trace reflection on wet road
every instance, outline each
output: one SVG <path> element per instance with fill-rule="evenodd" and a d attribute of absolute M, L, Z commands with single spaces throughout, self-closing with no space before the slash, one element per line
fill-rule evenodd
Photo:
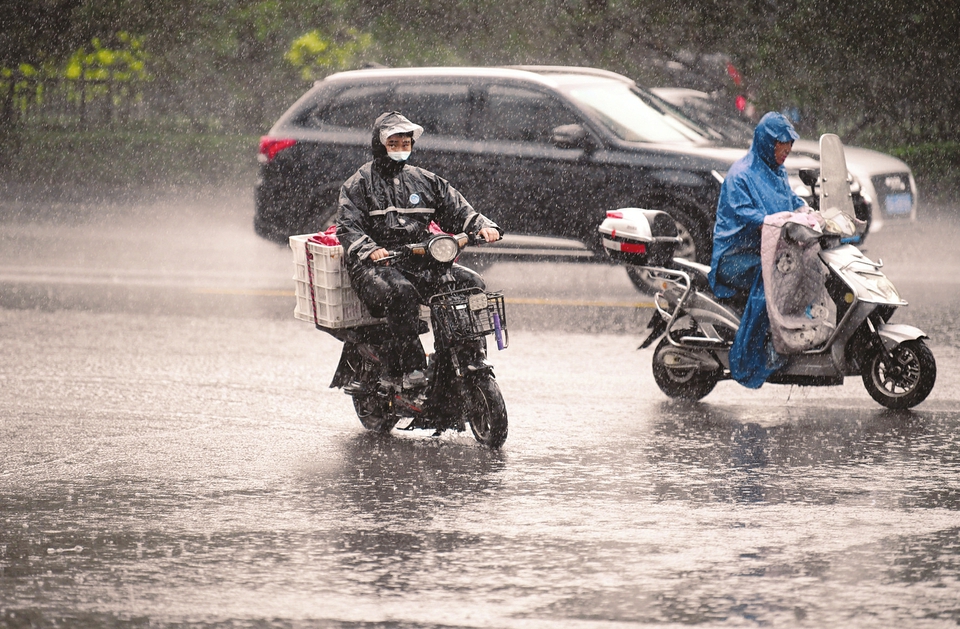
<path fill-rule="evenodd" d="M 951 336 L 932 340 L 941 375 L 930 399 L 911 412 L 889 412 L 874 404 L 855 377 L 843 386 L 813 390 L 774 386 L 751 392 L 725 381 L 701 403 L 673 403 L 660 394 L 650 374 L 651 350 L 635 351 L 645 316 L 620 307 L 520 304 L 509 350 L 492 356 L 510 415 L 510 436 L 502 452 L 484 451 L 468 436 L 400 433 L 382 439 L 363 432 L 345 395 L 326 386 L 337 362 L 339 343 L 288 316 L 288 304 L 269 294 L 228 303 L 251 306 L 243 315 L 201 314 L 224 305 L 213 296 L 176 308 L 178 299 L 157 289 L 94 286 L 85 295 L 54 284 L 22 284 L 0 314 L 0 627 L 212 627 L 577 627 L 672 626 L 949 627 L 960 623 L 960 344 Z M 566 272 L 591 302 L 615 299 L 620 286 L 598 269 Z M 506 266 L 489 274 L 519 299 L 564 298 L 550 292 L 522 295 L 525 279 Z M 287 252 L 255 249 L 250 259 L 285 261 Z M 612 322 L 631 333 L 595 333 Z M 919 325 L 938 323 L 933 311 Z"/>
<path fill-rule="evenodd" d="M 469 436 L 401 434 L 382 439 L 361 431 L 343 394 L 324 388 L 335 361 L 334 342 L 294 322 L 175 321 L 190 330 L 182 341 L 123 320 L 98 317 L 118 339 L 100 350 L 95 376 L 81 370 L 87 340 L 64 340 L 63 356 L 32 360 L 31 376 L 6 374 L 7 384 L 33 395 L 3 399 L 0 550 L 6 624 L 17 626 L 11 614 L 32 614 L 50 626 L 59 619 L 124 625 L 251 622 L 279 626 L 351 626 L 355 622 L 407 623 L 411 626 L 591 626 L 591 622 L 687 624 L 809 624 L 813 626 L 889 626 L 923 614 L 930 627 L 956 624 L 960 577 L 960 436 L 960 414 L 939 398 L 911 413 L 893 413 L 874 406 L 856 382 L 815 398 L 777 387 L 747 395 L 724 382 L 709 402 L 688 405 L 664 401 L 641 366 L 650 360 L 622 336 L 516 333 L 510 350 L 494 357 L 511 413 L 511 436 L 503 452 L 481 450 Z M 135 338 L 157 353 L 140 372 L 120 348 Z M 33 326 L 13 346 L 35 347 L 49 316 Z M 60 389 L 41 395 L 59 371 Z M 301 350 L 313 339 L 317 354 Z"/>

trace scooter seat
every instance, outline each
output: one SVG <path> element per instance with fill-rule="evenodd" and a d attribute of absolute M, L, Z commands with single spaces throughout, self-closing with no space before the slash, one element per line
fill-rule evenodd
<path fill-rule="evenodd" d="M 708 277 L 710 266 L 683 258 L 674 258 L 673 261 L 678 270 L 685 272 L 690 276 L 693 287 L 698 291 L 711 293 Z"/>

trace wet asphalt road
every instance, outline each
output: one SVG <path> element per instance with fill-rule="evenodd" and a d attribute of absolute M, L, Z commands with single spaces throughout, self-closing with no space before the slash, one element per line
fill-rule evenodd
<path fill-rule="evenodd" d="M 340 344 L 292 317 L 289 253 L 252 235 L 248 197 L 218 196 L 157 200 L 131 207 L 4 203 L 0 211 L 0 627 L 42 626 L 505 627 L 737 626 L 952 627 L 960 623 L 960 320 L 960 222 L 949 212 L 871 236 L 866 253 L 885 260 L 888 274 L 912 304 L 895 319 L 925 328 L 938 361 L 938 383 L 929 400 L 910 413 L 885 412 L 870 399 L 857 378 L 830 389 L 767 386 L 757 392 L 724 382 L 700 404 L 672 403 L 658 391 L 650 373 L 651 350 L 635 351 L 649 312 L 620 269 L 604 266 L 496 265 L 486 273 L 488 284 L 511 297 L 511 348 L 492 356 L 510 415 L 510 435 L 502 452 L 484 451 L 467 435 L 396 434 L 383 440 L 362 432 L 346 395 L 328 388 Z"/>

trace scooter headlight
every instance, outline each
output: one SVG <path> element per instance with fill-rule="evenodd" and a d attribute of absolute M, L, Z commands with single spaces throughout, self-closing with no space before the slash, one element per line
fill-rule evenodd
<path fill-rule="evenodd" d="M 870 293 L 894 304 L 903 300 L 892 283 L 883 274 L 863 273 L 855 273 L 856 280 Z"/>
<path fill-rule="evenodd" d="M 428 246 L 428 251 L 435 260 L 445 263 L 454 260 L 457 256 L 460 250 L 456 239 L 451 236 L 441 236 L 432 240 Z"/>

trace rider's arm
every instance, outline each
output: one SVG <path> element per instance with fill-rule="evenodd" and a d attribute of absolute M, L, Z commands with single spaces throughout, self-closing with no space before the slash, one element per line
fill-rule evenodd
<path fill-rule="evenodd" d="M 436 219 L 441 228 L 450 233 L 469 232 L 476 232 L 488 242 L 494 242 L 500 238 L 502 231 L 496 223 L 476 211 L 459 191 L 442 178 L 429 172 L 434 195 L 437 200 L 438 212 Z"/>
<path fill-rule="evenodd" d="M 724 211 L 727 215 L 727 220 L 743 227 L 760 229 L 767 214 L 761 202 L 755 198 L 753 191 L 745 178 L 739 178 L 732 181 L 731 185 L 725 191 L 723 202 L 718 209 L 718 223 L 720 211 Z"/>
<path fill-rule="evenodd" d="M 368 200 L 367 183 L 358 172 L 344 183 L 340 191 L 337 224 L 337 236 L 343 247 L 347 259 L 362 260 L 367 259 L 376 260 L 386 255 L 386 250 L 379 246 L 368 233 Z"/>
<path fill-rule="evenodd" d="M 501 235 L 498 228 L 488 227 L 483 227 L 478 231 L 478 235 L 483 238 L 487 243 L 495 242 L 500 239 Z"/>

